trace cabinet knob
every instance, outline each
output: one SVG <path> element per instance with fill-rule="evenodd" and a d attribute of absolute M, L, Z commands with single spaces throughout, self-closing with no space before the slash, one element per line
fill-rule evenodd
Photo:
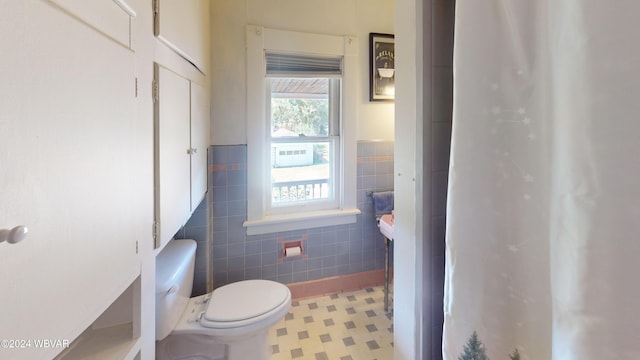
<path fill-rule="evenodd" d="M 20 225 L 15 227 L 11 229 L 0 229 L 0 243 L 5 242 L 12 244 L 18 243 L 25 239 L 28 233 L 28 228 L 24 226 Z"/>

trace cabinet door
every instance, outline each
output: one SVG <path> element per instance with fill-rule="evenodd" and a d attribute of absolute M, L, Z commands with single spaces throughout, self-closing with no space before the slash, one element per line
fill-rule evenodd
<path fill-rule="evenodd" d="M 130 23 L 135 14 L 125 1 L 121 0 L 101 1 L 71 0 L 49 0 L 64 9 L 86 23 L 127 47 L 131 48 Z"/>
<path fill-rule="evenodd" d="M 208 73 L 207 65 L 208 61 L 209 37 L 209 0 L 155 0 L 154 3 L 156 14 L 154 21 L 155 35 L 166 45 L 194 65 L 204 74 Z"/>
<path fill-rule="evenodd" d="M 158 227 L 156 241 L 156 247 L 162 247 L 169 241 L 186 221 L 191 214 L 190 173 L 190 82 L 183 77 L 155 63 L 155 77 L 157 92 L 155 115 L 155 173 L 156 219 Z"/>
<path fill-rule="evenodd" d="M 151 183 L 136 155 L 141 140 L 149 135 L 136 133 L 135 104 L 135 54 L 110 37 L 45 1 L 2 1 L 0 7 L 0 48 L 2 52 L 0 59 L 0 135 L 0 229 L 24 224 L 30 229 L 26 239 L 16 244 L 0 243 L 0 339 L 64 339 L 72 341 L 104 311 L 140 273 L 140 264 L 136 249 L 136 241 L 144 226 L 145 213 L 151 209 L 151 199 L 142 199 L 140 190 Z M 0 349 L 0 359 L 50 359 L 64 349 L 60 347 L 38 348 L 32 343 L 29 349 Z"/>
<path fill-rule="evenodd" d="M 191 211 L 194 211 L 203 199 L 207 189 L 207 150 L 209 143 L 209 102 L 204 88 L 194 82 L 191 82 L 191 160 Z"/>

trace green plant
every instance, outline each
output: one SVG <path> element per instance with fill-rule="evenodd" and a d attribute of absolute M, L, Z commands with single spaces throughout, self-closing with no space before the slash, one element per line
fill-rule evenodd
<path fill-rule="evenodd" d="M 489 360 L 486 354 L 486 350 L 479 338 L 475 330 L 468 340 L 466 345 L 464 347 L 463 353 L 459 356 L 458 360 Z"/>
<path fill-rule="evenodd" d="M 276 99 L 272 99 L 272 123 L 275 129 L 281 128 L 289 130 L 297 134 L 303 134 L 307 136 L 324 136 L 328 135 L 329 118 L 328 111 L 328 100 L 314 99 L 286 98 L 280 98 Z"/>

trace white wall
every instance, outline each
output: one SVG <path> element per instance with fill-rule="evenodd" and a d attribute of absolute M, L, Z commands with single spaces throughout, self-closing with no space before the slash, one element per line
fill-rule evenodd
<path fill-rule="evenodd" d="M 387 33 L 394 33 L 394 0 L 333 0 L 311 1 L 287 0 L 213 0 L 212 29 L 212 112 L 211 140 L 213 145 L 246 144 L 246 67 L 245 28 L 247 24 L 259 25 L 270 28 L 337 35 L 357 35 L 359 43 L 360 60 L 357 129 L 357 140 L 394 140 L 394 105 L 390 103 L 377 103 L 369 102 L 369 89 L 368 40 L 370 32 Z"/>

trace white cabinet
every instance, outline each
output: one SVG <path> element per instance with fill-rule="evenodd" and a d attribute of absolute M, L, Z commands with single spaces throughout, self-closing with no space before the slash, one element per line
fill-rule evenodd
<path fill-rule="evenodd" d="M 80 20 L 88 24 L 92 27 L 108 36 L 115 41 L 129 48 L 133 48 L 131 32 L 136 15 L 135 11 L 123 0 L 105 0 L 97 1 L 75 0 L 49 0 Z"/>
<path fill-rule="evenodd" d="M 154 33 L 163 43 L 191 63 L 204 74 L 208 73 L 209 25 L 209 0 L 154 0 Z"/>
<path fill-rule="evenodd" d="M 187 220 L 204 197 L 207 182 L 206 153 L 208 144 L 209 124 L 208 116 L 209 112 L 208 100 L 204 88 L 192 81 L 158 64 L 154 64 L 154 87 L 155 147 L 156 247 L 163 247 Z"/>
<path fill-rule="evenodd" d="M 207 189 L 207 149 L 209 145 L 210 123 L 209 108 L 209 100 L 205 88 L 191 81 L 191 117 L 190 121 L 191 129 L 191 157 L 190 161 L 191 169 L 191 211 L 195 210 L 202 200 Z"/>
<path fill-rule="evenodd" d="M 92 1 L 95 11 L 78 1 L 59 1 L 61 8 L 47 1 L 2 1 L 0 7 L 0 46 L 3 50 L 0 59 L 0 133 L 2 137 L 0 144 L 0 229 L 24 224 L 29 230 L 26 240 L 16 244 L 0 243 L 0 312 L 0 339 L 24 339 L 25 348 L 0 349 L 0 359 L 50 359 L 63 350 L 65 342 L 72 342 L 140 276 L 139 236 L 149 225 L 150 200 L 146 206 L 139 190 L 150 185 L 137 153 L 142 138 L 136 128 L 135 53 L 116 39 L 129 32 L 131 16 L 110 0 Z M 110 27 L 87 25 L 103 14 L 107 10 Z M 49 347 L 37 347 L 36 339 L 61 340 Z M 135 347 L 135 335 L 130 331 L 128 348 Z"/>

